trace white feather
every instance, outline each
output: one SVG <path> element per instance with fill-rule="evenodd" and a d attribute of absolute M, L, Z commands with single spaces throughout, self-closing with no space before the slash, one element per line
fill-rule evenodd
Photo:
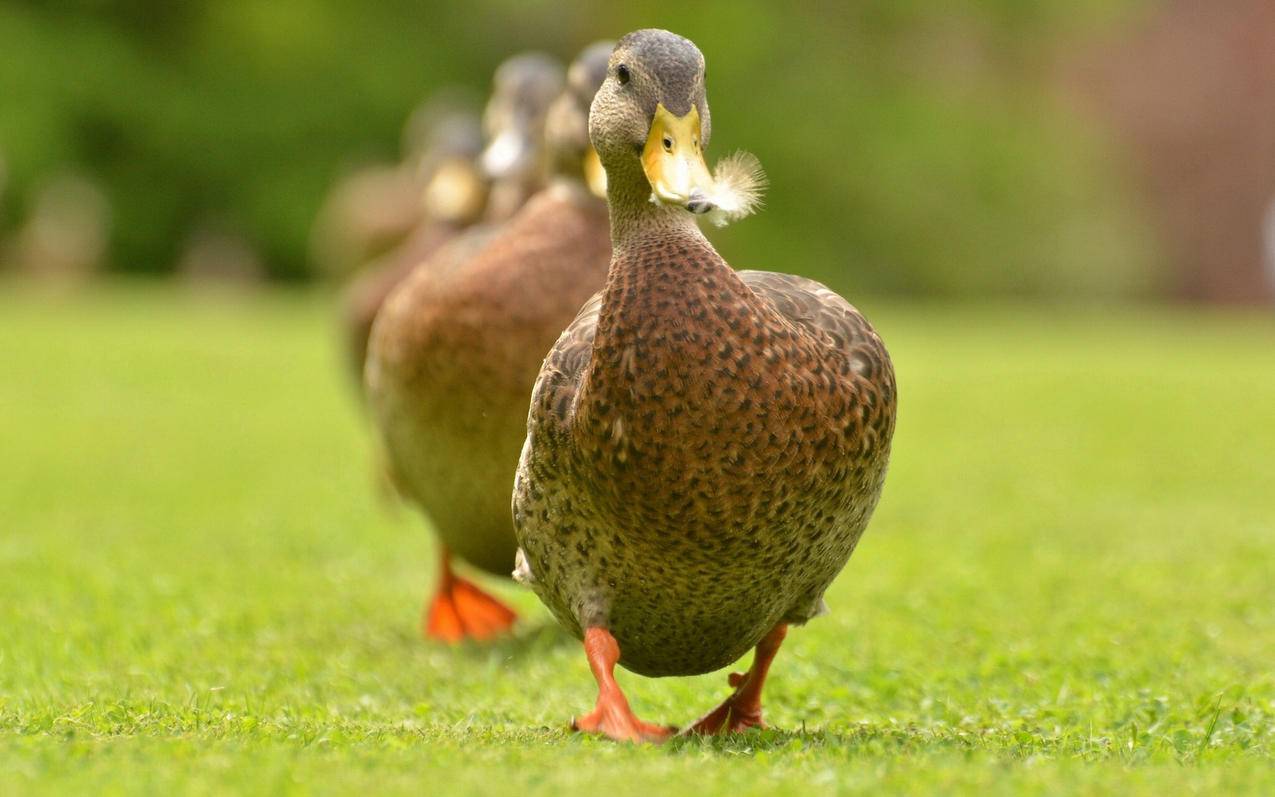
<path fill-rule="evenodd" d="M 717 162 L 714 177 L 714 189 L 709 198 L 713 207 L 707 214 L 710 221 L 719 227 L 743 218 L 757 211 L 762 206 L 762 194 L 767 184 L 767 178 L 757 158 L 749 152 L 739 151 Z"/>

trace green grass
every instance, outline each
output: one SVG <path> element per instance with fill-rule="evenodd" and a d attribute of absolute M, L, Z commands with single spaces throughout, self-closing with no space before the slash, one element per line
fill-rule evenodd
<path fill-rule="evenodd" d="M 1000 793 L 1271 793 L 1275 775 L 1275 320 L 1258 317 L 1120 308 L 1083 311 L 864 304 L 888 340 L 898 367 L 902 405 L 893 467 L 882 507 L 854 559 L 827 597 L 834 613 L 792 633 L 774 667 L 766 709 L 774 730 L 727 739 L 632 748 L 568 734 L 565 720 L 590 706 L 595 692 L 578 644 L 556 628 L 531 594 L 503 589 L 527 616 L 518 638 L 489 648 L 443 649 L 417 639 L 418 609 L 433 577 L 432 540 L 416 517 L 388 511 L 376 494 L 367 428 L 338 367 L 330 307 L 315 296 L 198 297 L 180 290 L 117 286 L 67 301 L 0 283 L 0 793 L 491 793 L 714 794 L 900 791 Z M 639 713 L 652 720 L 688 722 L 727 694 L 724 674 L 658 681 L 620 675 Z"/>

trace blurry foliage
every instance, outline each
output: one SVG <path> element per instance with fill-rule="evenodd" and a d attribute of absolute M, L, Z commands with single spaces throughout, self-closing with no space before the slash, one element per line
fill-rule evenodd
<path fill-rule="evenodd" d="M 896 0 L 813 6 L 711 0 L 688 4 L 519 2 L 503 0 L 445 4 L 340 0 L 5 0 L 0 7 L 0 148 L 9 164 L 12 199 L 4 207 L 6 226 L 16 223 L 28 192 L 43 176 L 70 165 L 102 180 L 113 205 L 112 263 L 119 270 L 160 272 L 171 268 L 187 235 L 207 223 L 235 231 L 258 244 L 275 277 L 304 277 L 308 228 L 329 184 L 359 162 L 395 158 L 402 123 L 415 104 L 441 85 L 460 83 L 481 90 L 497 62 L 518 49 L 541 48 L 567 58 L 583 44 L 643 26 L 666 26 L 695 40 L 706 53 L 717 157 L 738 147 L 757 153 L 772 179 L 765 213 L 713 237 L 734 265 L 804 272 L 841 287 L 912 293 L 1129 293 L 1153 286 L 1149 241 L 1098 135 L 1067 110 L 1055 93 L 1053 74 L 1068 48 L 1136 13 L 1148 0 L 966 0 L 949 4 Z"/>

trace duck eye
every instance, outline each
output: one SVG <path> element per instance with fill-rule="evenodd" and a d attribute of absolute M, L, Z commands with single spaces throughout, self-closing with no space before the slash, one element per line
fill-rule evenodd
<path fill-rule="evenodd" d="M 616 75 L 618 80 L 621 85 L 627 85 L 630 80 L 630 72 L 627 66 L 623 64 L 619 64 L 616 70 Z"/>
<path fill-rule="evenodd" d="M 665 134 L 662 140 L 663 146 L 666 152 L 672 152 L 673 144 L 672 138 Z"/>

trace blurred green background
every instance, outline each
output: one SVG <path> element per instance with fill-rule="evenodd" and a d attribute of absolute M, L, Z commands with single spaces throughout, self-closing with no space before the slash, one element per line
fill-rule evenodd
<path fill-rule="evenodd" d="M 695 39 L 707 56 L 717 157 L 740 147 L 758 154 L 772 181 L 764 214 L 713 237 L 736 266 L 804 272 L 848 291 L 957 295 L 996 293 L 1054 297 L 1171 295 L 1176 291 L 1172 260 L 1140 193 L 1121 139 L 1079 79 L 1106 43 L 1119 42 L 1165 7 L 1150 0 L 972 0 L 939 5 L 915 0 L 789 5 L 716 1 L 676 4 L 587 2 L 566 4 L 501 0 L 448 4 L 338 0 L 189 0 L 6 0 L 0 7 L 0 154 L 8 180 L 0 201 L 0 232 L 15 240 L 46 188 L 69 175 L 89 181 L 90 205 L 101 219 L 106 269 L 159 274 L 174 271 L 193 237 L 211 231 L 240 243 L 273 279 L 302 280 L 312 275 L 306 246 L 316 212 L 332 182 L 360 165 L 395 160 L 403 124 L 413 107 L 439 87 L 458 84 L 483 93 L 499 60 L 520 49 L 539 48 L 568 59 L 584 44 L 644 26 L 664 26 Z"/>

